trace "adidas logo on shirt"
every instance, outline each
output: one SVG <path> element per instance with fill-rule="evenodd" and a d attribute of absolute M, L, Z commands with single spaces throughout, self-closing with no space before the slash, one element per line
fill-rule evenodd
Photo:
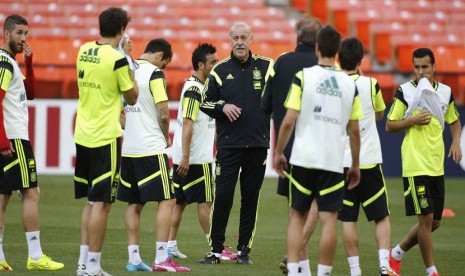
<path fill-rule="evenodd" d="M 231 74 L 227 74 L 229 75 L 225 78 L 228 79 L 234 79 L 234 78 Z"/>
<path fill-rule="evenodd" d="M 332 75 L 331 77 L 327 79 L 320 83 L 321 84 L 317 87 L 316 92 L 320 94 L 329 96 L 342 97 L 342 94 L 339 88 L 336 78 Z"/>

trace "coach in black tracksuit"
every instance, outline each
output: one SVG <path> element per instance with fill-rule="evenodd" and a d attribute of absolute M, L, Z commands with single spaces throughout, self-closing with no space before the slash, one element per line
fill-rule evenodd
<path fill-rule="evenodd" d="M 200 263 L 218 264 L 225 239 L 225 232 L 233 202 L 235 187 L 240 170 L 241 202 L 238 248 L 238 264 L 251 264 L 248 254 L 252 245 L 255 230 L 259 195 L 264 176 L 266 165 L 267 150 L 269 146 L 270 117 L 261 108 L 261 93 L 269 74 L 272 70 L 273 60 L 252 54 L 249 49 L 252 41 L 252 33 L 250 28 L 246 23 L 240 22 L 233 25 L 230 30 L 230 37 L 232 49 L 231 56 L 220 63 L 211 71 L 205 86 L 205 92 L 201 110 L 210 116 L 216 119 L 217 133 L 216 180 L 216 188 L 210 234 L 212 250 Z"/>

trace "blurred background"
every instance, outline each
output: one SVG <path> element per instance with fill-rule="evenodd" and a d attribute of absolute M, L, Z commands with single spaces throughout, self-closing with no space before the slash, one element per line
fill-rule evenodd
<path fill-rule="evenodd" d="M 382 90 L 386 105 L 391 103 L 397 86 L 412 77 L 411 53 L 416 47 L 431 47 L 436 55 L 436 79 L 450 86 L 459 109 L 463 115 L 465 100 L 465 0 L 33 0 L 0 0 L 0 21 L 13 12 L 26 17 L 29 22 L 29 42 L 35 54 L 34 60 L 37 83 L 37 97 L 48 101 L 31 101 L 31 142 L 37 141 L 43 149 L 34 148 L 47 155 L 44 166 L 59 174 L 64 151 L 74 151 L 72 140 L 72 123 L 74 119 L 75 103 L 64 104 L 64 99 L 78 99 L 75 63 L 78 49 L 81 43 L 99 38 L 98 16 L 101 11 L 111 6 L 119 6 L 128 11 L 132 18 L 127 30 L 133 41 L 132 57 L 136 58 L 141 55 L 147 42 L 153 38 L 164 37 L 173 45 L 174 55 L 172 61 L 165 70 L 169 99 L 173 101 L 172 118 L 176 113 L 175 104 L 178 100 L 184 80 L 191 74 L 191 53 L 198 43 L 207 42 L 214 44 L 221 60 L 230 54 L 228 31 L 234 21 L 245 21 L 251 25 L 254 35 L 252 49 L 254 53 L 275 59 L 285 52 L 293 51 L 297 42 L 293 24 L 305 13 L 320 19 L 325 24 L 332 24 L 344 37 L 355 36 L 363 42 L 366 54 L 362 64 L 364 74 L 377 78 Z M 381 139 L 390 141 L 383 150 L 385 157 L 395 163 L 394 169 L 387 168 L 387 174 L 400 175 L 400 143 L 403 136 L 393 135 L 385 138 L 384 125 L 380 129 Z M 452 167 L 453 175 L 463 175 L 463 170 Z M 62 146 L 64 136 L 68 141 L 66 146 Z M 17 58 L 22 64 L 22 55 Z M 51 151 L 55 157 L 48 157 Z M 70 162 L 67 153 L 66 162 Z"/>

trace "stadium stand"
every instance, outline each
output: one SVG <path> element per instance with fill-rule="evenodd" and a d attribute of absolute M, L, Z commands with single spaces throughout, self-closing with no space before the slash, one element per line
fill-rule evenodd
<path fill-rule="evenodd" d="M 177 101 L 183 80 L 190 74 L 191 66 L 190 58 L 191 52 L 199 42 L 211 42 L 217 47 L 220 59 L 229 55 L 228 28 L 235 21 L 246 21 L 252 26 L 254 33 L 253 52 L 275 58 L 284 52 L 293 51 L 295 43 L 294 25 L 297 12 L 289 13 L 289 7 L 281 8 L 266 5 L 267 0 L 34 0 L 2 0 L 0 4 L 0 19 L 11 13 L 24 14 L 31 23 L 30 43 L 37 54 L 34 58 L 38 68 L 37 73 L 39 97 L 52 97 L 77 98 L 76 75 L 74 65 L 78 47 L 84 42 L 98 37 L 98 13 L 110 6 L 121 6 L 129 12 L 133 19 L 127 31 L 132 37 L 134 46 L 133 57 L 138 57 L 142 52 L 148 40 L 157 37 L 165 37 L 173 44 L 174 54 L 172 62 L 165 70 L 170 99 Z M 465 70 L 465 0 L 288 0 L 294 11 L 310 14 L 334 26 L 345 36 L 357 36 L 363 43 L 367 53 L 362 65 L 363 71 L 378 78 L 381 86 L 386 94 L 386 102 L 390 101 L 397 85 L 396 76 L 411 72 L 411 51 L 420 46 L 433 48 L 438 57 L 437 64 L 438 77 L 443 78 L 451 85 L 458 103 L 464 105 L 465 77 L 460 76 Z"/>

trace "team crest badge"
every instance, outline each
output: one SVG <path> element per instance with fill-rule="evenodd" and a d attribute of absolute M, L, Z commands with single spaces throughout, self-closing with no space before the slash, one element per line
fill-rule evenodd
<path fill-rule="evenodd" d="M 262 78 L 261 73 L 261 71 L 257 69 L 254 69 L 253 72 L 253 78 L 256 80 L 260 80 Z"/>
<path fill-rule="evenodd" d="M 428 206 L 428 202 L 426 198 L 421 198 L 420 201 L 420 205 L 422 209 L 427 208 Z"/>
<path fill-rule="evenodd" d="M 221 168 L 219 164 L 217 164 L 215 170 L 215 175 L 218 176 L 221 174 Z"/>
<path fill-rule="evenodd" d="M 31 172 L 30 177 L 30 181 L 32 182 L 36 182 L 37 180 L 37 176 L 36 172 Z"/>
<path fill-rule="evenodd" d="M 28 167 L 31 168 L 35 167 L 35 160 L 33 159 L 29 159 L 28 162 Z"/>

